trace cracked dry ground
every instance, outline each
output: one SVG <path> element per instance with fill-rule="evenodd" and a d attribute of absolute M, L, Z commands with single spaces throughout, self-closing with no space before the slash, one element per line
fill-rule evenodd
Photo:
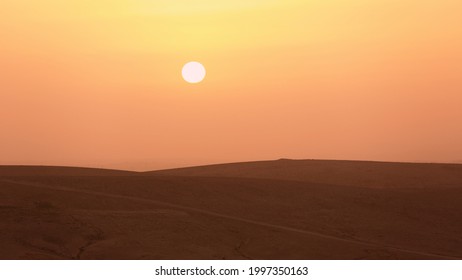
<path fill-rule="evenodd" d="M 32 207 L 2 207 L 0 210 L 0 216 L 2 227 L 9 229 L 2 233 L 3 237 L 12 240 L 13 242 L 2 245 L 2 250 L 7 251 L 12 250 L 16 251 L 15 247 L 21 246 L 21 253 L 16 255 L 12 254 L 12 258 L 19 259 L 80 259 L 86 248 L 98 241 L 103 239 L 103 233 L 100 229 L 77 218 L 72 213 L 67 213 L 61 209 L 43 209 Z"/>

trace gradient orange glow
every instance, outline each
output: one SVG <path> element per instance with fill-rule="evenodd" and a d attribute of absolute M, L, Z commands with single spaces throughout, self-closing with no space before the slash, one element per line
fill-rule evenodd
<path fill-rule="evenodd" d="M 38 164 L 99 166 L 144 169 L 222 162 L 281 158 L 313 158 L 406 161 L 462 161 L 462 21 L 460 17 L 462 2 L 458 0 L 350 0 L 235 0 L 231 1 L 209 0 L 66 0 L 3 0 L 0 12 L 0 164 Z M 200 84 L 193 85 L 183 82 L 180 69 L 187 61 L 200 61 L 207 66 L 207 78 Z"/>

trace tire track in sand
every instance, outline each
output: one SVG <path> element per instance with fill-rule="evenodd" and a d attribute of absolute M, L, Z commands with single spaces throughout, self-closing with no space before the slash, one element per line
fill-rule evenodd
<path fill-rule="evenodd" d="M 3 182 L 26 186 L 52 190 L 87 194 L 91 195 L 115 198 L 120 199 L 126 199 L 130 200 L 150 203 L 172 208 L 201 214 L 245 223 L 285 231 L 308 235 L 342 242 L 378 248 L 384 248 L 400 252 L 413 254 L 432 258 L 445 259 L 460 259 L 460 257 L 450 256 L 407 249 L 381 244 L 366 241 L 349 239 L 329 235 L 295 228 L 258 221 L 237 217 L 229 215 L 187 206 L 184 206 L 152 199 L 124 195 L 112 194 L 94 191 L 76 189 L 62 186 L 52 186 L 30 182 L 2 179 Z"/>

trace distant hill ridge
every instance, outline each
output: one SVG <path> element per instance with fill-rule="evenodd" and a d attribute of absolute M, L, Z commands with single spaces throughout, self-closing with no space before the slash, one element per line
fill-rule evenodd
<path fill-rule="evenodd" d="M 97 168 L 76 167 L 56 166 L 32 166 L 10 165 L 0 166 L 0 176 L 121 176 L 134 175 L 138 173 L 134 172 L 121 170 L 117 170 Z"/>
<path fill-rule="evenodd" d="M 366 187 L 462 187 L 462 164 L 424 163 L 408 163 L 334 160 L 301 160 L 279 159 L 281 160 L 230 163 L 141 172 L 95 168 L 52 166 L 0 166 L 0 176 L 128 176 L 141 176 L 222 177 L 268 179 L 286 180 L 317 183 L 338 185 Z"/>
<path fill-rule="evenodd" d="M 145 172 L 146 175 L 191 176 L 257 178 L 301 181 L 328 184 L 370 187 L 427 187 L 431 186 L 446 187 L 462 187 L 462 164 L 424 163 L 409 163 L 387 162 L 359 161 L 333 160 L 299 160 L 281 159 L 279 160 L 221 164 L 173 169 Z"/>

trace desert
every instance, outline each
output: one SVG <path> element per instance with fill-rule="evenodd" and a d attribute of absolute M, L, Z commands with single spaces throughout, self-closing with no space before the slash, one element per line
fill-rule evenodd
<path fill-rule="evenodd" d="M 281 159 L 272 161 L 245 162 L 143 172 L 91 168 L 28 166 L 0 166 L 0 259 L 274 259 L 462 259 L 462 164 L 399 163 L 354 161 L 302 160 Z"/>

